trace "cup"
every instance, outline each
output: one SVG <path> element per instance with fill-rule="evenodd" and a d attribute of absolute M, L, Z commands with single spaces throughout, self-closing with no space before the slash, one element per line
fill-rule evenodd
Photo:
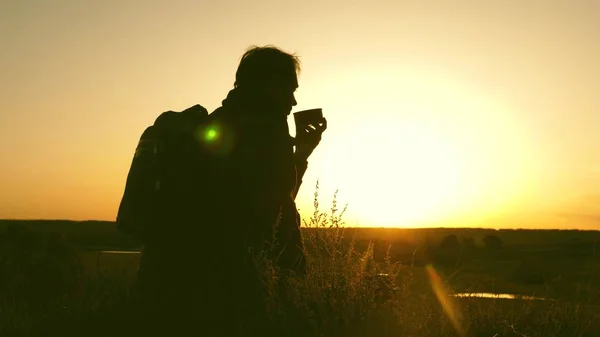
<path fill-rule="evenodd" d="M 295 124 L 298 129 L 298 127 L 307 126 L 313 124 L 317 124 L 321 122 L 323 118 L 323 113 L 321 108 L 315 108 L 317 109 L 312 109 L 300 111 L 294 113 L 294 118 Z"/>

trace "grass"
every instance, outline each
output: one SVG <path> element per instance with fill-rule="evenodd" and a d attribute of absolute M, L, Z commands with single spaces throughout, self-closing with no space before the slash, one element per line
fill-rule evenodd
<path fill-rule="evenodd" d="M 359 247 L 357 238 L 343 225 L 343 209 L 339 211 L 335 194 L 331 208 L 327 213 L 320 211 L 317 185 L 313 215 L 304 223 L 310 230 L 304 232 L 305 245 L 309 255 L 309 269 L 305 279 L 291 277 L 285 280 L 289 286 L 287 292 L 277 291 L 275 286 L 283 277 L 266 261 L 259 261 L 270 295 L 266 305 L 268 319 L 265 323 L 275 328 L 278 336 L 384 337 L 391 336 L 593 336 L 600 335 L 600 306 L 588 296 L 542 301 L 455 298 L 450 296 L 455 290 L 484 290 L 483 284 L 501 284 L 500 262 L 491 270 L 482 269 L 494 264 L 469 264 L 453 263 L 447 266 L 430 263 L 420 266 L 399 263 L 392 258 L 390 247 L 382 260 L 375 258 L 376 248 L 372 242 L 364 247 Z M 108 255 L 64 249 L 61 259 L 43 259 L 44 254 L 56 252 L 61 240 L 27 241 L 47 249 L 22 257 L 24 250 L 14 245 L 0 256 L 5 279 L 35 275 L 35 268 L 23 269 L 23 265 L 47 265 L 47 275 L 53 275 L 54 287 L 42 287 L 46 282 L 42 276 L 26 289 L 42 289 L 52 296 L 31 297 L 18 290 L 22 282 L 4 282 L 0 310 L 0 336 L 113 336 L 119 333 L 130 336 L 133 332 L 120 328 L 132 314 L 128 310 L 129 288 L 134 280 L 138 257 L 133 254 Z M 6 261 L 13 261 L 20 255 L 21 267 Z M 523 293 L 533 288 L 513 285 Z"/>

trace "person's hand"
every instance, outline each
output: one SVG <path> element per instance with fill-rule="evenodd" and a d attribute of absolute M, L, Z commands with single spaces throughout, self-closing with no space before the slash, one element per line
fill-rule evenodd
<path fill-rule="evenodd" d="M 318 145 L 320 143 L 323 132 L 327 129 L 327 122 L 325 118 L 321 118 L 323 119 L 317 123 L 308 125 L 296 130 L 296 134 L 295 141 L 296 149 L 295 154 L 297 159 L 302 160 L 307 160 L 314 150 Z"/>

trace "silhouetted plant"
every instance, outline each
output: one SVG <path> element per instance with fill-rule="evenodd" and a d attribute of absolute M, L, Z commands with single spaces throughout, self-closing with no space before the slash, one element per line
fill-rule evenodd
<path fill-rule="evenodd" d="M 460 248 L 460 244 L 456 235 L 452 234 L 450 234 L 444 238 L 440 244 L 440 248 L 443 250 L 448 251 L 455 251 L 459 249 Z"/>
<path fill-rule="evenodd" d="M 483 238 L 484 246 L 488 249 L 493 251 L 500 250 L 503 246 L 503 244 L 501 240 L 498 236 L 494 235 L 488 235 Z"/>
<path fill-rule="evenodd" d="M 396 281 L 399 265 L 392 263 L 388 253 L 383 264 L 375 263 L 373 256 L 373 243 L 369 244 L 364 252 L 356 251 L 353 238 L 344 238 L 344 223 L 342 217 L 346 208 L 339 210 L 337 206 L 337 191 L 334 195 L 330 213 L 320 212 L 318 196 L 319 186 L 317 181 L 314 197 L 314 211 L 312 217 L 303 224 L 310 229 L 305 232 L 304 242 L 308 253 L 308 271 L 306 276 L 301 278 L 290 277 L 283 280 L 267 282 L 273 287 L 278 283 L 287 285 L 287 291 L 283 292 L 271 289 L 269 293 L 278 295 L 270 300 L 269 306 L 270 316 L 280 328 L 280 333 L 306 336 L 329 335 L 346 335 L 360 328 L 364 328 L 364 324 L 384 312 L 393 313 L 393 306 L 396 290 Z M 265 262 L 264 274 L 273 279 L 281 277 Z M 397 324 L 390 320 L 388 323 Z"/>

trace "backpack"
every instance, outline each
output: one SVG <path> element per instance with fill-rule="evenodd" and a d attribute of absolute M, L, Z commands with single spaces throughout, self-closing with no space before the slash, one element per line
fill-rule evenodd
<path fill-rule="evenodd" d="M 181 191 L 179 187 L 192 177 L 185 174 L 191 170 L 185 170 L 191 156 L 202 156 L 194 136 L 198 131 L 200 126 L 204 125 L 209 119 L 209 115 L 206 109 L 200 105 L 196 105 L 181 112 L 168 111 L 161 114 L 154 123 L 143 131 L 135 151 L 126 180 L 124 191 L 118 210 L 116 221 L 119 230 L 135 237 L 143 243 L 152 237 L 159 235 L 165 222 L 172 218 L 177 202 L 184 197 L 179 195 Z M 196 175 L 202 172 L 192 172 Z"/>

